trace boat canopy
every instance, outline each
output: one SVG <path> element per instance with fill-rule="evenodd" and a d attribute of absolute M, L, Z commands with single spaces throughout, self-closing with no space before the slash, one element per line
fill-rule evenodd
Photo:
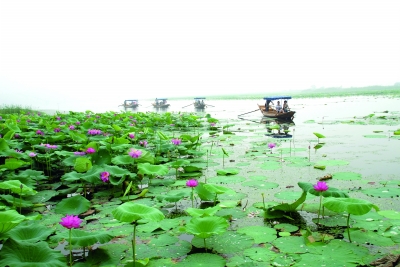
<path fill-rule="evenodd" d="M 195 97 L 194 100 L 198 100 L 207 99 L 205 97 Z"/>
<path fill-rule="evenodd" d="M 265 97 L 262 99 L 266 100 L 270 100 L 270 101 L 282 99 L 291 99 L 291 96 L 272 96 L 270 97 Z"/>
<path fill-rule="evenodd" d="M 138 100 L 136 99 L 132 100 L 125 100 L 125 102 L 130 101 L 134 102 L 138 102 Z"/>
<path fill-rule="evenodd" d="M 156 100 L 167 100 L 167 98 L 156 98 Z"/>

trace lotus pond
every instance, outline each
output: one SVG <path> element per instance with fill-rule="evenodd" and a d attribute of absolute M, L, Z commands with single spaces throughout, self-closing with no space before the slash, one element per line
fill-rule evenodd
<path fill-rule="evenodd" d="M 329 101 L 320 105 L 305 105 L 305 101 L 292 104 L 300 110 L 293 123 L 261 119 L 256 113 L 239 117 L 210 111 L 200 113 L 169 111 L 159 113 L 126 111 L 95 113 L 90 111 L 48 114 L 1 114 L 0 123 L 0 266 L 178 266 L 243 266 L 379 266 L 380 262 L 394 266 L 399 263 L 400 223 L 399 201 L 400 189 L 399 164 L 400 141 L 399 110 L 364 106 L 353 112 L 343 110 L 342 103 Z M 333 116 L 331 110 L 338 110 L 342 112 Z M 358 100 L 349 98 L 356 106 Z"/>

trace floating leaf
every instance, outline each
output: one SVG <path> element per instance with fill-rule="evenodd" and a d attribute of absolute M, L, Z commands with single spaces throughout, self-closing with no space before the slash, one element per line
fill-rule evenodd
<path fill-rule="evenodd" d="M 64 215 L 78 215 L 85 212 L 89 209 L 91 204 L 89 200 L 80 195 L 77 195 L 72 197 L 64 199 L 57 204 L 55 210 L 56 213 Z"/>

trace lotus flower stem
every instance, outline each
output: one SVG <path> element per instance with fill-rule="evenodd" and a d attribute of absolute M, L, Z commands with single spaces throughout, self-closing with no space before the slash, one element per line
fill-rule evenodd
<path fill-rule="evenodd" d="M 193 209 L 194 207 L 194 187 L 192 187 L 191 197 L 192 207 Z"/>
<path fill-rule="evenodd" d="M 136 256 L 135 249 L 136 245 L 135 247 L 136 243 L 136 229 L 137 223 L 135 222 L 134 221 L 133 237 L 132 242 L 133 258 L 133 266 L 136 266 Z"/>
<path fill-rule="evenodd" d="M 322 195 L 320 195 L 320 203 L 318 213 L 318 217 L 317 222 L 319 225 L 320 211 L 321 213 L 322 201 Z"/>
<path fill-rule="evenodd" d="M 207 252 L 206 241 L 205 237 L 203 240 L 204 240 L 204 244 L 205 252 Z"/>
<path fill-rule="evenodd" d="M 70 258 L 70 266 L 72 266 L 72 246 L 71 242 L 72 238 L 72 228 L 70 228 L 69 231 L 69 242 Z"/>
<path fill-rule="evenodd" d="M 265 204 L 264 193 L 262 193 L 263 205 L 264 211 L 266 209 Z"/>
<path fill-rule="evenodd" d="M 352 242 L 351 240 L 350 233 L 350 229 L 349 231 L 350 226 L 349 225 L 350 218 L 350 214 L 349 212 L 347 219 L 347 228 L 348 236 L 350 243 Z"/>

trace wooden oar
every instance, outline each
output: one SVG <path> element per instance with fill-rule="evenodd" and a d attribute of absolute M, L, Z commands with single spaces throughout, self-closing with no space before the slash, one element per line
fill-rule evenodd
<path fill-rule="evenodd" d="M 240 116 L 250 113 L 261 110 L 259 109 L 252 111 L 238 115 L 239 116 Z"/>
<path fill-rule="evenodd" d="M 193 102 L 192 104 L 182 107 L 183 108 L 187 107 L 191 105 L 193 105 Z"/>

